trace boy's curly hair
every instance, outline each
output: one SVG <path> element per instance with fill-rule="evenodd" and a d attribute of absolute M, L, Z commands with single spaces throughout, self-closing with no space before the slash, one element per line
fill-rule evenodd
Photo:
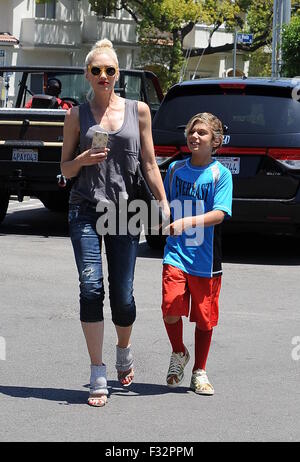
<path fill-rule="evenodd" d="M 186 126 L 185 131 L 185 138 L 189 134 L 196 122 L 205 123 L 212 131 L 213 137 L 213 141 L 218 140 L 219 142 L 218 146 L 214 148 L 214 152 L 222 145 L 223 139 L 223 125 L 221 121 L 214 115 L 210 113 L 206 112 L 202 112 L 195 115 L 190 119 Z"/>

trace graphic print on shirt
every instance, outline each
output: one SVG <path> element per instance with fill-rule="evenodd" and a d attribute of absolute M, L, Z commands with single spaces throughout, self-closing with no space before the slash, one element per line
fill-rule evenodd
<path fill-rule="evenodd" d="M 186 196 L 200 200 L 206 201 L 211 187 L 212 187 L 212 183 L 201 184 L 197 186 L 196 183 L 192 183 L 181 179 L 177 176 L 176 175 L 175 184 L 175 197 Z"/>

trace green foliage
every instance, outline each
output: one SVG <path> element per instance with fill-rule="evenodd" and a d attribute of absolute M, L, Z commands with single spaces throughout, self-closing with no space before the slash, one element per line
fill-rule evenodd
<path fill-rule="evenodd" d="M 156 65 L 157 71 L 164 89 L 179 81 L 181 68 L 184 62 L 184 56 L 183 41 L 188 32 L 190 32 L 196 23 L 202 23 L 220 26 L 224 22 L 228 28 L 233 28 L 234 24 L 240 20 L 240 15 L 243 10 L 243 4 L 249 3 L 247 1 L 215 0 L 152 0 L 151 2 L 147 1 L 140 1 L 138 14 L 141 19 L 138 26 L 139 40 L 141 47 L 140 65 L 144 67 L 150 62 Z M 170 71 L 166 74 L 166 68 Z"/>
<path fill-rule="evenodd" d="M 231 31 L 235 30 L 252 33 L 254 37 L 253 47 L 249 49 L 250 65 L 249 74 L 259 76 L 270 75 L 271 69 L 270 54 L 265 52 L 264 46 L 271 47 L 272 35 L 273 6 L 274 0 L 89 0 L 91 10 L 101 17 L 105 17 L 110 15 L 119 8 L 123 8 L 130 13 L 138 24 L 139 43 L 141 48 L 140 65 L 149 68 L 155 68 L 165 90 L 174 83 L 178 81 L 184 58 L 183 40 L 196 23 L 211 25 L 216 31 L 221 24 L 225 24 L 226 30 Z M 299 0 L 292 0 L 292 11 L 295 15 L 290 25 L 284 27 L 282 48 L 284 64 L 282 70 L 285 75 L 300 75 L 300 27 L 299 22 Z M 37 3 L 44 3 L 50 0 L 36 0 Z"/>
<path fill-rule="evenodd" d="M 282 38 L 282 55 L 283 65 L 281 71 L 282 75 L 289 77 L 300 76 L 300 16 L 299 11 L 291 20 L 290 24 L 283 27 Z"/>
<path fill-rule="evenodd" d="M 97 15 L 101 16 L 103 17 L 112 15 L 118 6 L 118 2 L 115 0 L 88 0 L 91 5 L 91 10 L 97 13 Z"/>
<path fill-rule="evenodd" d="M 268 53 L 263 49 L 259 49 L 249 54 L 248 58 L 250 62 L 248 75 L 255 77 L 267 77 L 271 75 L 271 70 L 272 62 L 271 64 L 272 56 L 271 49 Z"/>
<path fill-rule="evenodd" d="M 245 30 L 254 34 L 254 38 L 257 40 L 264 36 L 268 42 L 272 37 L 273 6 L 274 0 L 253 0 L 249 2 L 247 12 L 247 16 L 245 26 Z"/>

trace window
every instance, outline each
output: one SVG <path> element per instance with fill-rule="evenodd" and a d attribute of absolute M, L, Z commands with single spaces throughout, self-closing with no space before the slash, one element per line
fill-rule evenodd
<path fill-rule="evenodd" d="M 45 3 L 36 3 L 35 16 L 38 18 L 42 18 L 55 19 L 56 15 L 56 0 L 49 0 Z"/>
<path fill-rule="evenodd" d="M 126 98 L 136 100 L 140 100 L 141 98 L 141 79 L 139 76 L 125 75 L 124 78 L 124 86 L 126 94 Z"/>
<path fill-rule="evenodd" d="M 166 100 L 162 106 L 155 121 L 155 128 L 159 128 L 165 130 L 176 130 L 183 129 L 188 121 L 195 113 L 202 112 L 210 112 L 216 115 L 225 124 L 229 127 L 228 134 L 257 134 L 261 133 L 266 134 L 278 134 L 299 133 L 300 108 L 300 104 L 292 99 L 291 97 L 267 96 L 251 94 L 246 95 L 230 94 L 192 94 L 187 87 L 187 94 L 182 94 Z M 202 92 L 206 87 L 201 87 Z"/>
<path fill-rule="evenodd" d="M 146 87 L 148 95 L 150 108 L 154 111 L 157 111 L 160 105 L 160 101 L 156 90 L 153 81 L 152 82 L 151 78 L 146 78 Z"/>

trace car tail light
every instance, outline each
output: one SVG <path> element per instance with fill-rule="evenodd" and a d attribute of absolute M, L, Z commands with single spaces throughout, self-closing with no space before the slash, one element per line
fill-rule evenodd
<path fill-rule="evenodd" d="M 266 150 L 265 148 L 256 148 L 248 147 L 250 148 L 226 147 L 219 147 L 221 148 L 217 149 L 217 155 L 222 154 L 243 155 L 265 155 L 267 151 Z"/>
<path fill-rule="evenodd" d="M 298 148 L 270 148 L 268 151 L 268 155 L 282 164 L 291 169 L 295 169 L 299 170 L 300 168 L 300 149 Z"/>
<path fill-rule="evenodd" d="M 180 149 L 176 146 L 154 145 L 156 160 L 159 166 L 161 164 L 180 152 Z"/>
<path fill-rule="evenodd" d="M 220 83 L 219 86 L 223 89 L 244 89 L 246 88 L 246 84 L 242 83 Z"/>

